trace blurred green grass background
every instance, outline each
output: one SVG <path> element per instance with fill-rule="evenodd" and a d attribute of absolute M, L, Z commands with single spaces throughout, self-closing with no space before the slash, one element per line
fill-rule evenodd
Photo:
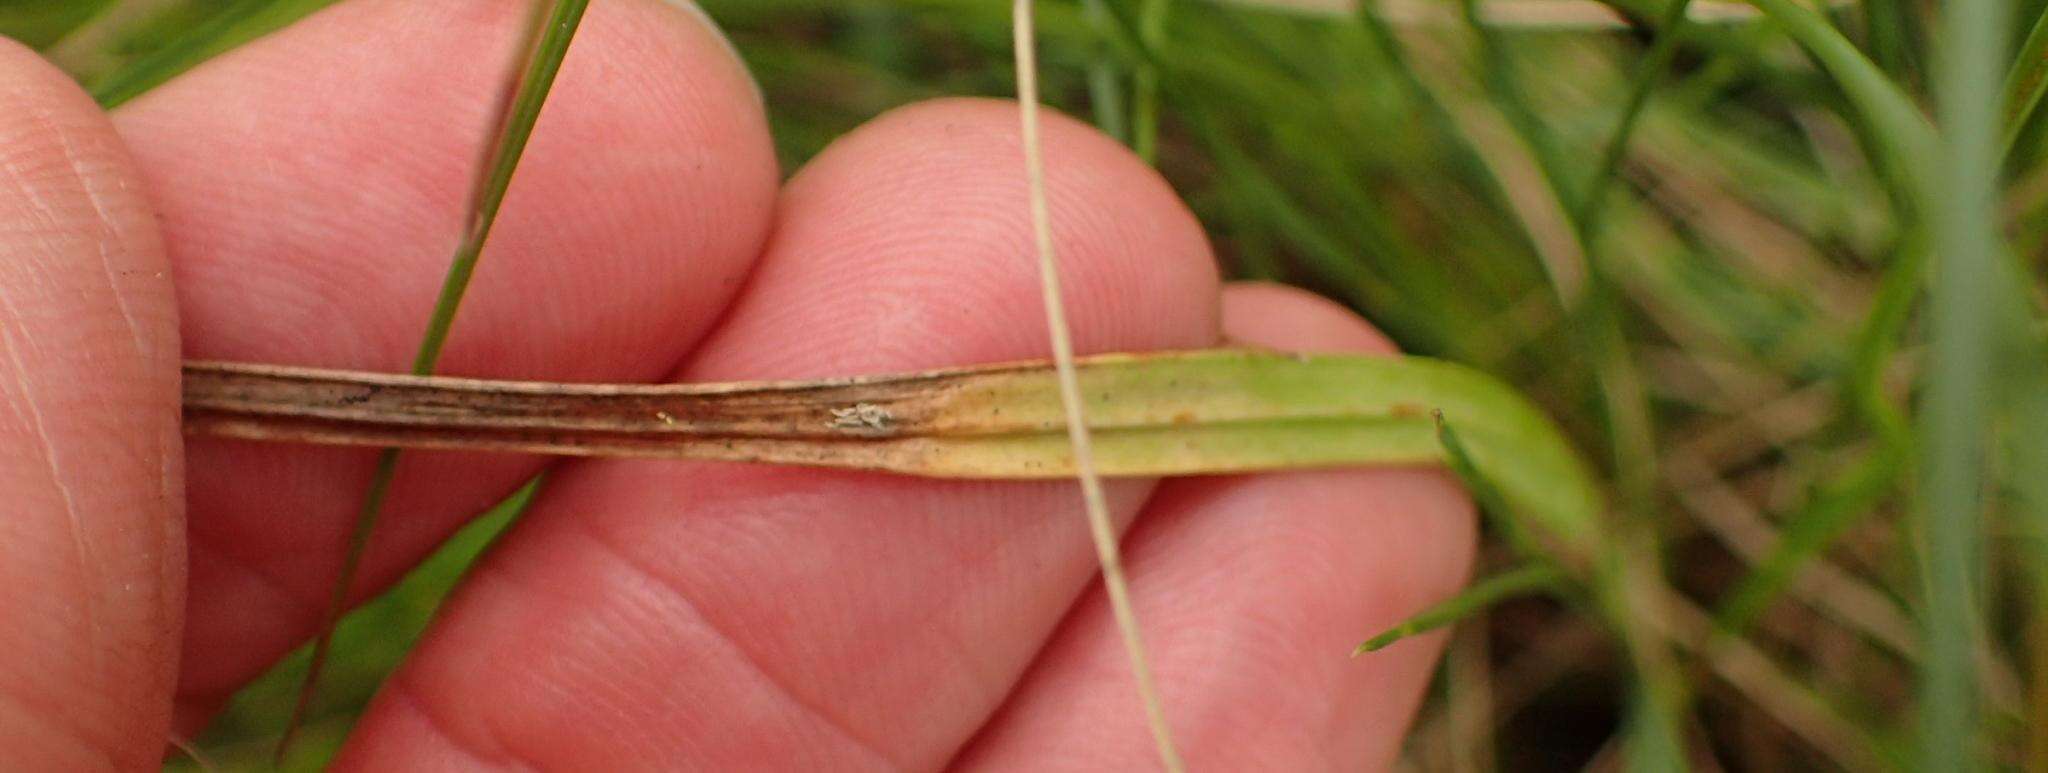
<path fill-rule="evenodd" d="M 1609 768 L 1657 761 L 1739 769 L 1986 768 L 2048 770 L 2048 631 L 2042 539 L 2048 501 L 2048 395 L 2038 323 L 2048 192 L 2038 116 L 2043 4 L 1851 2 L 1817 12 L 1780 0 L 1738 7 L 1699 0 L 1692 25 L 1656 2 L 1389 3 L 1378 11 L 1320 2 L 1078 0 L 1040 3 L 1047 98 L 1150 155 L 1204 221 L 1231 275 L 1296 283 L 1352 304 L 1412 352 L 1468 362 L 1509 379 L 1559 419 L 1608 479 L 1618 561 L 1667 580 L 1681 596 L 1671 608 L 1604 615 L 1571 598 L 1507 599 L 1463 622 L 1403 759 L 1421 770 Z M 882 110 L 931 96 L 1012 94 L 1007 4 L 958 0 L 705 0 L 761 80 L 786 170 Z M 200 61 L 324 7 L 329 0 L 0 0 L 0 32 L 42 49 L 107 104 L 119 104 Z M 478 522 L 392 593 L 349 617 L 293 768 L 317 768 L 467 564 L 517 511 L 510 505 Z M 245 691 L 196 747 L 229 770 L 261 765 L 290 708 L 303 653 Z M 1628 643 L 1650 633 L 1675 639 L 1683 752 L 1625 754 L 1644 683 Z M 1484 551 L 1482 577 L 1522 564 L 1498 533 Z"/>

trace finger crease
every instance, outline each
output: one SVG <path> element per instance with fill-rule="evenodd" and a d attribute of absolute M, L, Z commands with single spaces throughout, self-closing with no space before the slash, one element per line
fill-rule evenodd
<path fill-rule="evenodd" d="M 476 761 L 486 762 L 496 767 L 524 770 L 538 770 L 543 766 L 525 756 L 494 732 L 487 731 L 482 744 L 471 734 L 457 732 L 432 701 L 425 700 L 411 680 L 406 677 L 407 671 L 402 670 L 392 680 L 394 689 L 389 690 L 393 697 L 426 723 L 430 731 L 447 745 Z"/>
<path fill-rule="evenodd" d="M 84 520 L 79 510 L 76 494 L 70 486 L 59 456 L 59 449 L 48 431 L 46 420 L 27 376 L 29 370 L 19 351 L 11 325 L 0 331 L 0 347 L 4 347 L 10 364 L 15 394 L 20 396 L 20 409 L 36 435 L 41 457 L 49 472 L 49 478 L 61 501 L 67 529 L 81 576 L 82 587 L 87 589 L 103 587 L 100 580 L 104 573 L 84 533 Z M 99 670 L 110 638 L 106 631 L 98 594 L 88 590 L 82 593 L 84 612 L 91 638 L 87 649 L 95 670 Z M 4 294 L 0 293 L 0 310 L 9 319 L 24 319 Z"/>
<path fill-rule="evenodd" d="M 727 644 L 740 660 L 765 683 L 773 688 L 792 704 L 819 722 L 850 745 L 890 769 L 902 771 L 909 768 L 825 709 L 807 699 L 778 677 L 736 639 L 712 620 L 681 584 L 648 566 L 609 540 L 585 520 L 579 519 L 576 531 L 613 558 L 623 567 L 651 581 L 685 606 L 705 629 Z"/>

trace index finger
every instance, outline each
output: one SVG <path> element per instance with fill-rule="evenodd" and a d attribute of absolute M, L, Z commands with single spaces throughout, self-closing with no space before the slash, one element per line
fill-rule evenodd
<path fill-rule="evenodd" d="M 214 61 L 128 105 L 115 116 L 157 204 L 177 283 L 187 357 L 394 370 L 408 364 L 463 228 L 471 187 L 529 19 L 530 4 L 483 0 L 349 0 Z M 761 106 L 747 74 L 714 29 L 680 3 L 622 0 L 592 6 L 522 163 L 443 360 L 446 373 L 540 379 L 626 381 L 654 378 L 670 369 L 718 315 L 758 251 L 769 221 L 778 176 Z M 195 440 L 189 442 L 192 573 L 181 695 L 189 723 L 304 639 L 320 617 L 376 453 Z M 408 453 L 357 590 L 380 588 L 460 524 L 540 470 L 539 459 Z"/>
<path fill-rule="evenodd" d="M 167 728 L 184 574 L 180 521 L 176 319 L 161 246 L 125 151 L 96 105 L 61 73 L 11 41 L 0 39 L 0 590 L 0 756 L 0 769 L 55 770 L 144 767 L 158 761 Z"/>

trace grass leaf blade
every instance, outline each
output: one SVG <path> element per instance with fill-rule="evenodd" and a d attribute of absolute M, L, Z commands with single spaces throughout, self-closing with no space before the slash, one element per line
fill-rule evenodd
<path fill-rule="evenodd" d="M 1058 376 L 1052 362 L 1027 362 L 823 381 L 672 385 L 607 385 L 513 382 L 194 362 L 185 370 L 186 431 L 260 440 L 573 454 L 719 459 L 872 469 L 939 477 L 1050 479 L 1075 474 Z M 1377 464 L 1434 464 L 1448 455 L 1430 411 L 1458 418 L 1454 457 L 1499 512 L 1518 512 L 1534 531 L 1584 551 L 1597 539 L 1600 497 L 1578 454 L 1548 417 L 1500 381 L 1465 366 L 1424 358 L 1211 351 L 1092 355 L 1075 361 L 1099 471 L 1111 475 L 1178 475 Z"/>
<path fill-rule="evenodd" d="M 236 0 L 211 15 L 203 22 L 141 54 L 123 58 L 119 65 L 99 74 L 89 71 L 78 73 L 85 77 L 90 93 L 104 107 L 110 109 L 141 95 L 199 64 L 241 44 L 280 28 L 329 4 L 335 0 Z M 68 41 L 59 41 L 58 47 L 66 47 Z"/>
<path fill-rule="evenodd" d="M 2044 10 L 2037 19 L 2016 57 L 2006 77 L 2004 90 L 2003 137 L 2000 158 L 2008 157 L 2048 90 L 2048 10 Z"/>
<path fill-rule="evenodd" d="M 1454 597 L 1430 608 L 1363 642 L 1353 652 L 1353 657 L 1382 649 L 1403 639 L 1455 623 L 1504 600 L 1534 593 L 1553 591 L 1563 587 L 1565 576 L 1556 567 L 1539 563 L 1496 575 L 1476 584 Z"/>
<path fill-rule="evenodd" d="M 1675 58 L 1680 44 L 1690 28 L 1687 13 L 1692 0 L 1670 0 L 1651 49 L 1637 67 L 1626 102 L 1614 133 L 1602 152 L 1600 161 L 1586 185 L 1573 219 L 1584 233 L 1598 233 L 1597 225 L 1608 188 L 1612 185 L 1655 88 Z"/>

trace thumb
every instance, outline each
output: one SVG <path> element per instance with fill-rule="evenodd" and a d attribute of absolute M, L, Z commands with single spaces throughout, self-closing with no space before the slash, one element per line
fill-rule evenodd
<path fill-rule="evenodd" d="M 185 561 L 175 302 L 163 249 L 125 150 L 101 110 L 66 77 L 19 45 L 0 37 L 0 770 L 141 769 L 159 766 L 168 728 L 183 603 Z"/>

